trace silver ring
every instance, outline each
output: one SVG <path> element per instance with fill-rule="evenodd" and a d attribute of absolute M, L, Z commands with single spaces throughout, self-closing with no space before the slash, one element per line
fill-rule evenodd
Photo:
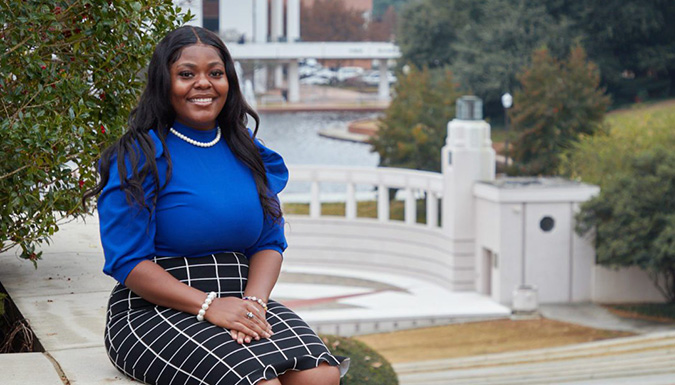
<path fill-rule="evenodd" d="M 250 319 L 251 319 L 255 316 L 254 315 L 253 313 L 249 311 L 249 312 L 246 313 L 246 317 Z"/>

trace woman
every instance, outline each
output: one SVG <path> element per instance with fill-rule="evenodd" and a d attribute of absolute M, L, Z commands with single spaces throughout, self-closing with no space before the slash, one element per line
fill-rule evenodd
<path fill-rule="evenodd" d="M 131 113 L 128 131 L 114 144 L 103 152 L 100 167 L 101 181 L 86 197 L 97 195 L 101 236 L 105 257 L 104 272 L 119 281 L 110 296 L 104 340 L 112 364 L 132 378 L 151 384 L 181 384 L 336 385 L 348 366 L 348 359 L 333 357 L 315 333 L 295 313 L 268 298 L 279 274 L 284 248 L 283 221 L 277 195 L 287 183 L 288 173 L 281 157 L 255 140 L 259 118 L 242 98 L 232 58 L 219 37 L 206 29 L 185 26 L 168 34 L 157 46 L 150 62 L 147 85 L 135 110 Z M 257 126 L 252 133 L 246 128 L 247 114 L 253 117 Z"/>

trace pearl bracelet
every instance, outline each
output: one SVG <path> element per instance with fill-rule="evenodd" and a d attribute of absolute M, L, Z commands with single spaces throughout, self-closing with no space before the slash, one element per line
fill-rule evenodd
<path fill-rule="evenodd" d="M 210 305 L 217 296 L 218 295 L 214 292 L 209 292 L 196 317 L 198 321 L 203 321 L 204 319 L 205 314 L 208 309 Z"/>
<path fill-rule="evenodd" d="M 247 296 L 243 297 L 243 300 L 248 300 L 256 302 L 262 307 L 263 307 L 264 311 L 267 312 L 267 304 L 261 299 L 254 296 Z"/>

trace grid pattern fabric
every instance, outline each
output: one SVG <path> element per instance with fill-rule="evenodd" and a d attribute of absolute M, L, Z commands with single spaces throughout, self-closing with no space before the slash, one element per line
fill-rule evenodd
<path fill-rule="evenodd" d="M 322 341 L 300 317 L 280 303 L 270 300 L 268 306 L 267 319 L 274 333 L 270 339 L 264 339 L 241 345 L 232 339 L 229 330 L 214 325 L 206 321 L 197 321 L 194 315 L 155 305 L 146 301 L 119 283 L 112 291 L 108 306 L 105 333 L 105 345 L 109 358 L 117 368 L 128 376 L 147 384 L 167 384 L 252 385 L 263 379 L 269 380 L 277 377 L 288 370 L 301 370 L 313 368 L 323 362 L 340 367 L 341 375 L 346 372 L 349 360 L 343 357 L 336 357 L 331 354 Z M 242 297 L 246 285 L 248 270 L 248 259 L 241 253 L 220 253 L 203 257 L 157 257 L 152 259 L 180 281 L 206 292 L 215 291 L 219 297 L 230 296 Z"/>

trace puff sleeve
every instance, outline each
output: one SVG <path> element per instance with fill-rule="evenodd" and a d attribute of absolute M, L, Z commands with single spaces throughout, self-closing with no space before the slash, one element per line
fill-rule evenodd
<path fill-rule="evenodd" d="M 253 139 L 256 145 L 262 158 L 266 171 L 270 192 L 278 202 L 277 195 L 284 189 L 287 184 L 289 177 L 289 173 L 282 157 L 277 153 L 266 147 L 259 141 L 259 140 Z M 263 224 L 263 228 L 260 236 L 255 244 L 245 250 L 244 253 L 249 258 L 260 251 L 269 249 L 277 251 L 282 255 L 287 246 L 287 244 L 284 232 L 284 221 L 282 217 L 280 221 L 276 222 L 271 218 L 265 217 Z"/>
<path fill-rule="evenodd" d="M 155 254 L 155 240 L 156 227 L 154 210 L 148 210 L 137 204 L 130 205 L 127 201 L 125 192 L 121 188 L 120 176 L 117 165 L 117 157 L 112 158 L 109 179 L 98 198 L 97 205 L 100 228 L 100 236 L 105 256 L 104 273 L 111 276 L 123 285 L 130 271 L 141 261 L 152 258 Z M 151 208 L 151 198 L 154 187 L 153 175 L 149 175 L 143 183 L 146 202 Z M 159 159 L 163 150 L 162 144 L 154 132 L 150 131 L 155 147 L 155 157 Z M 163 177 L 165 168 L 158 162 L 159 176 Z M 131 174 L 131 165 L 126 161 L 127 175 Z M 140 163 L 141 167 L 145 159 L 141 157 Z"/>

